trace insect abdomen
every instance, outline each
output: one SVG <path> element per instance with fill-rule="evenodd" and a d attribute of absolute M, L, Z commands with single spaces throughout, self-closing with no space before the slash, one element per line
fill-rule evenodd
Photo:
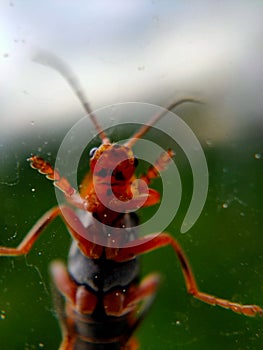
<path fill-rule="evenodd" d="M 68 269 L 71 276 L 77 284 L 86 286 L 87 287 L 96 293 L 100 292 L 105 293 L 112 289 L 119 287 L 120 288 L 124 288 L 130 285 L 133 281 L 137 279 L 139 271 L 139 264 L 136 258 L 129 261 L 119 263 L 109 260 L 102 256 L 100 259 L 90 259 L 83 255 L 77 246 L 75 242 L 73 242 L 70 252 L 68 263 Z"/>
<path fill-rule="evenodd" d="M 74 350 L 122 350 L 127 340 L 125 336 L 129 333 L 128 331 L 130 327 L 128 314 L 121 317 L 111 317 L 107 316 L 99 322 L 94 320 L 93 316 L 87 316 L 81 315 L 75 312 L 75 324 L 76 338 L 74 346 Z"/>
<path fill-rule="evenodd" d="M 97 299 L 96 306 L 92 313 L 88 314 L 83 314 L 79 312 L 73 307 L 69 306 L 66 313 L 74 326 L 75 339 L 73 349 L 78 350 L 124 350 L 127 342 L 132 332 L 135 316 L 135 310 L 130 310 L 123 314 L 119 315 L 108 315 L 105 309 L 104 304 L 105 299 L 110 293 L 121 290 L 124 294 L 137 284 L 139 277 L 139 265 L 138 258 L 123 262 L 116 262 L 106 258 L 104 252 L 99 259 L 93 259 L 86 256 L 82 253 L 75 240 L 73 242 L 70 251 L 68 261 L 68 268 L 69 274 L 76 284 L 87 288 Z M 115 223 L 119 226 L 126 225 L 127 229 L 127 238 L 129 234 L 136 235 L 136 231 L 134 227 L 137 223 L 137 216 L 128 214 L 122 214 L 117 219 Z M 88 219 L 87 230 L 94 223 Z"/>

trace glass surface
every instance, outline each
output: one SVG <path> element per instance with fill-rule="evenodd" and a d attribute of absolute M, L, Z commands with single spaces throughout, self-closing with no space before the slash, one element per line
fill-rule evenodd
<path fill-rule="evenodd" d="M 38 218 L 56 203 L 56 196 L 51 182 L 31 168 L 26 160 L 32 154 L 38 154 L 54 165 L 58 149 L 66 133 L 84 114 L 80 104 L 61 77 L 51 69 L 32 62 L 32 54 L 40 48 L 49 50 L 69 63 L 79 76 L 91 104 L 96 108 L 120 102 L 139 101 L 163 106 L 178 96 L 192 96 L 205 101 L 204 105 L 183 105 L 176 112 L 189 126 L 202 144 L 209 168 L 209 189 L 205 206 L 197 222 L 186 234 L 180 234 L 179 229 L 191 199 L 192 187 L 191 169 L 183 153 L 177 148 L 175 161 L 180 173 L 183 191 L 182 201 L 177 216 L 166 230 L 181 243 L 189 259 L 201 291 L 237 302 L 262 305 L 263 257 L 262 214 L 263 200 L 262 179 L 263 167 L 262 76 L 262 6 L 260 2 L 230 1 L 226 2 L 210 1 L 160 1 L 142 2 L 138 0 L 124 2 L 116 1 L 69 1 L 23 2 L 19 1 L 3 2 L 0 6 L 0 20 L 2 27 L 0 35 L 0 84 L 0 245 L 14 247 L 18 245 Z M 260 350 L 263 346 L 262 317 L 250 318 L 195 300 L 187 294 L 178 260 L 171 247 L 167 247 L 144 255 L 141 260 L 142 276 L 157 270 L 162 275 L 162 282 L 152 308 L 136 333 L 142 349 L 233 350 Z M 0 257 L 0 348 L 4 350 L 58 349 L 61 337 L 52 298 L 49 265 L 54 258 L 66 261 L 71 238 L 59 217 L 47 228 L 26 257 Z M 131 130 L 112 130 L 112 139 L 131 136 Z M 156 211 L 155 207 L 139 210 L 143 219 L 149 217 Z M 154 130 L 147 136 L 153 141 L 160 137 Z M 161 181 L 157 180 L 153 186 L 159 191 L 163 190 Z M 84 163 L 80 178 L 87 170 Z M 138 171 L 145 171 L 143 164 Z"/>

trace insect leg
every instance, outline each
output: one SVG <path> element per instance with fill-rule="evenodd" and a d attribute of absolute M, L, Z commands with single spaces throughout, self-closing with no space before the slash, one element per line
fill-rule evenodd
<path fill-rule="evenodd" d="M 58 316 L 61 330 L 62 334 L 62 342 L 60 346 L 59 350 L 72 350 L 75 342 L 76 334 L 74 326 L 74 317 L 69 317 L 73 310 L 77 310 L 81 313 L 92 313 L 95 308 L 97 301 L 97 297 L 91 293 L 82 286 L 77 285 L 70 277 L 67 270 L 65 266 L 62 262 L 58 261 L 54 261 L 51 265 L 51 270 L 52 278 L 56 288 L 54 291 L 54 301 L 56 312 Z M 61 296 L 65 297 L 66 303 L 66 309 L 68 314 L 66 314 L 64 306 L 62 303 Z"/>
<path fill-rule="evenodd" d="M 154 164 L 154 165 L 150 166 L 145 174 L 142 174 L 138 179 L 143 180 L 148 186 L 155 178 L 159 177 L 160 172 L 164 171 L 170 162 L 174 154 L 172 150 L 168 149 L 167 151 L 162 153 L 158 158 Z M 148 197 L 144 204 L 143 203 L 143 207 L 151 206 L 159 202 L 160 200 L 160 196 L 159 192 L 151 188 L 148 188 Z"/>
<path fill-rule="evenodd" d="M 0 256 L 17 256 L 27 254 L 31 249 L 34 243 L 38 238 L 45 228 L 61 213 L 59 207 L 54 207 L 43 215 L 32 228 L 25 237 L 19 245 L 19 246 L 15 248 L 9 247 L 0 247 Z"/>
<path fill-rule="evenodd" d="M 139 347 L 137 340 L 132 336 L 134 332 L 141 323 L 145 317 L 149 310 L 152 304 L 155 297 L 157 288 L 159 284 L 160 278 L 159 274 L 151 274 L 143 279 L 139 286 L 135 285 L 130 286 L 127 291 L 120 290 L 116 290 L 108 293 L 104 296 L 103 300 L 105 311 L 108 316 L 113 316 L 118 317 L 130 314 L 131 312 L 130 321 L 130 325 L 128 331 L 123 335 L 121 343 L 124 345 L 120 349 L 127 350 L 137 350 Z"/>
<path fill-rule="evenodd" d="M 253 316 L 257 315 L 263 316 L 263 309 L 256 305 L 244 305 L 237 303 L 232 302 L 228 300 L 219 298 L 203 292 L 199 291 L 196 281 L 189 262 L 183 250 L 177 241 L 167 233 L 162 233 L 156 236 L 154 235 L 149 235 L 141 239 L 134 241 L 134 246 L 125 248 L 121 248 L 115 252 L 115 257 L 112 256 L 112 259 L 119 261 L 123 261 L 128 260 L 136 256 L 168 245 L 172 246 L 180 262 L 185 281 L 186 286 L 188 293 L 192 295 L 196 298 L 202 301 L 211 305 L 217 305 L 227 309 L 229 309 L 237 313 L 241 313 L 247 316 Z M 113 254 L 112 250 L 110 253 Z"/>
<path fill-rule="evenodd" d="M 138 304 L 141 303 L 136 317 L 128 332 L 126 333 L 125 338 L 128 340 L 127 345 L 127 350 L 135 350 L 138 348 L 138 344 L 136 338 L 132 337 L 132 335 L 144 319 L 148 312 L 154 300 L 156 293 L 157 288 L 159 284 L 160 278 L 159 274 L 151 274 L 145 277 L 141 283 L 138 289 L 133 292 L 127 299 L 128 305 Z"/>
<path fill-rule="evenodd" d="M 159 274 L 154 273 L 149 275 L 144 278 L 139 286 L 140 287 L 135 289 L 130 293 L 128 293 L 127 297 L 125 300 L 125 307 L 127 308 L 132 306 L 143 300 L 147 301 L 147 303 L 148 307 L 144 309 L 144 315 L 149 308 L 155 296 L 158 287 L 160 282 L 160 278 Z"/>
<path fill-rule="evenodd" d="M 151 300 L 151 304 L 156 292 L 157 288 L 159 284 L 160 278 L 158 274 L 151 274 L 143 279 L 139 286 L 135 285 L 129 286 L 128 290 L 124 291 L 120 289 L 109 292 L 104 296 L 103 301 L 105 311 L 108 316 L 120 316 L 124 315 L 132 309 L 133 309 L 140 303 L 147 300 Z"/>
<path fill-rule="evenodd" d="M 42 158 L 37 156 L 31 156 L 28 160 L 30 164 L 33 169 L 37 169 L 40 173 L 45 175 L 49 180 L 53 181 L 55 186 L 64 193 L 66 199 L 70 203 L 76 207 L 86 210 L 87 208 L 87 202 L 83 199 L 82 199 L 77 190 L 72 187 L 69 182 L 65 177 L 61 177 L 58 171 L 53 168 L 50 163 L 49 163 Z"/>
<path fill-rule="evenodd" d="M 80 248 L 86 256 L 93 258 L 97 258 L 102 254 L 103 247 L 97 245 L 91 242 L 86 238 L 87 232 L 77 216 L 71 208 L 65 206 L 60 208 L 59 207 L 55 207 L 46 212 L 37 222 L 31 229 L 27 234 L 20 244 L 16 247 L 0 247 L 0 256 L 15 256 L 24 255 L 28 253 L 31 249 L 33 245 L 40 235 L 44 230 L 56 217 L 60 215 L 69 231 L 74 239 L 79 243 Z"/>
<path fill-rule="evenodd" d="M 135 337 L 131 337 L 133 338 L 130 338 L 127 344 L 126 343 L 124 348 L 121 348 L 121 350 L 138 350 L 139 348 L 139 344 L 136 338 Z"/>
<path fill-rule="evenodd" d="M 60 345 L 60 346 L 58 350 L 72 350 L 73 348 L 75 339 L 73 337 L 72 339 L 66 336 L 64 336 L 61 344 Z"/>
<path fill-rule="evenodd" d="M 67 317 L 65 310 L 65 302 L 55 285 L 52 283 L 51 288 L 52 286 L 52 295 L 53 303 L 55 310 L 57 318 L 58 318 L 62 336 L 62 341 L 60 345 L 59 350 L 71 350 L 73 347 L 75 339 L 74 334 L 74 328 L 72 322 L 69 317 Z"/>
<path fill-rule="evenodd" d="M 165 170 L 174 155 L 173 151 L 170 149 L 166 150 L 168 151 L 162 153 L 158 158 L 154 164 L 155 165 L 150 166 L 145 174 L 140 175 L 140 179 L 144 180 L 147 184 L 148 186 L 155 178 L 159 177 L 160 172 Z"/>
<path fill-rule="evenodd" d="M 94 310 L 97 302 L 97 298 L 96 295 L 88 291 L 84 286 L 80 286 L 75 282 L 71 278 L 65 266 L 62 262 L 58 261 L 54 261 L 51 266 L 51 273 L 56 287 L 62 295 L 66 298 L 67 302 L 71 303 L 76 310 L 83 314 L 87 313 L 91 314 Z"/>

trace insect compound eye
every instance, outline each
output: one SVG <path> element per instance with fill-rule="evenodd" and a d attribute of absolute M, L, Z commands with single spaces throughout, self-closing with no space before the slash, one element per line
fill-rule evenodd
<path fill-rule="evenodd" d="M 137 157 L 134 157 L 134 167 L 137 167 L 139 163 L 139 161 Z"/>
<path fill-rule="evenodd" d="M 95 147 L 91 149 L 89 153 L 89 157 L 92 158 L 96 152 L 98 148 L 96 147 Z"/>
<path fill-rule="evenodd" d="M 116 180 L 125 180 L 125 178 L 122 172 L 120 171 L 116 171 L 115 175 L 114 173 Z"/>

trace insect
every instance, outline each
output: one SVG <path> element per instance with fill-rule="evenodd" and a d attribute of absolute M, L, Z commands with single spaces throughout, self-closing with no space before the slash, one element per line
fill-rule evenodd
<path fill-rule="evenodd" d="M 101 146 L 90 150 L 90 175 L 85 176 L 79 190 L 73 188 L 66 178 L 39 156 L 31 156 L 29 160 L 32 167 L 48 178 L 64 194 L 66 205 L 56 206 L 43 215 L 26 235 L 17 248 L 0 247 L 0 256 L 17 256 L 27 254 L 46 227 L 58 216 L 62 218 L 72 238 L 72 242 L 66 267 L 61 261 L 54 261 L 51 266 L 52 278 L 60 299 L 64 301 L 64 308 L 57 307 L 62 336 L 61 350 L 82 350 L 86 349 L 101 350 L 137 350 L 139 345 L 133 334 L 145 317 L 154 299 L 159 283 L 159 275 L 151 274 L 140 281 L 139 276 L 140 266 L 137 258 L 143 254 L 165 246 L 171 246 L 179 260 L 188 293 L 206 303 L 219 306 L 247 316 L 263 315 L 263 309 L 256 305 L 243 305 L 219 298 L 200 291 L 185 253 L 176 239 L 168 233 L 163 232 L 158 235 L 151 234 L 139 239 L 137 228 L 139 220 L 135 210 L 143 203 L 144 208 L 159 203 L 160 194 L 149 186 L 169 164 L 173 155 L 171 150 L 164 151 L 144 175 L 135 176 L 137 161 L 131 147 L 159 120 L 165 116 L 165 111 L 155 115 L 147 124 L 143 126 L 123 145 L 112 143 L 100 125 L 74 75 L 64 63 L 54 57 L 47 63 L 62 74 L 78 97 L 94 125 L 101 140 Z M 184 98 L 168 106 L 168 111 L 185 102 L 198 102 L 191 98 Z M 147 186 L 142 186 L 134 180 L 142 180 Z M 120 210 L 124 204 L 126 210 Z"/>

